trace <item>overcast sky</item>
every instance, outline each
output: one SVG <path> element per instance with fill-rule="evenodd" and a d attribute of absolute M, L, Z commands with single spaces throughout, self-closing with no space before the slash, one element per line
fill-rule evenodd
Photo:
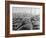
<path fill-rule="evenodd" d="M 27 7 L 13 7 L 12 10 L 13 13 L 29 13 L 35 15 L 39 14 L 40 13 L 40 9 L 39 8 L 35 8 Z"/>

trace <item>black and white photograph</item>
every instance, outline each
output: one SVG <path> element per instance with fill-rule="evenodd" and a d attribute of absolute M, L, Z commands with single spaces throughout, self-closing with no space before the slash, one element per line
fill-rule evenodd
<path fill-rule="evenodd" d="M 12 21 L 13 19 L 12 24 L 13 28 L 12 29 L 17 31 L 18 30 L 39 30 L 40 28 L 40 17 L 39 13 L 40 9 L 38 8 L 25 7 L 13 7 L 12 10 Z"/>

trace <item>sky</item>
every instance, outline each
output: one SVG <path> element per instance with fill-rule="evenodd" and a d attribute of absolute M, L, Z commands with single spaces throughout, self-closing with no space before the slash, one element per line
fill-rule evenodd
<path fill-rule="evenodd" d="M 40 13 L 40 8 L 36 8 L 26 7 L 12 7 L 12 12 L 15 13 L 27 13 L 31 14 L 36 15 Z"/>

